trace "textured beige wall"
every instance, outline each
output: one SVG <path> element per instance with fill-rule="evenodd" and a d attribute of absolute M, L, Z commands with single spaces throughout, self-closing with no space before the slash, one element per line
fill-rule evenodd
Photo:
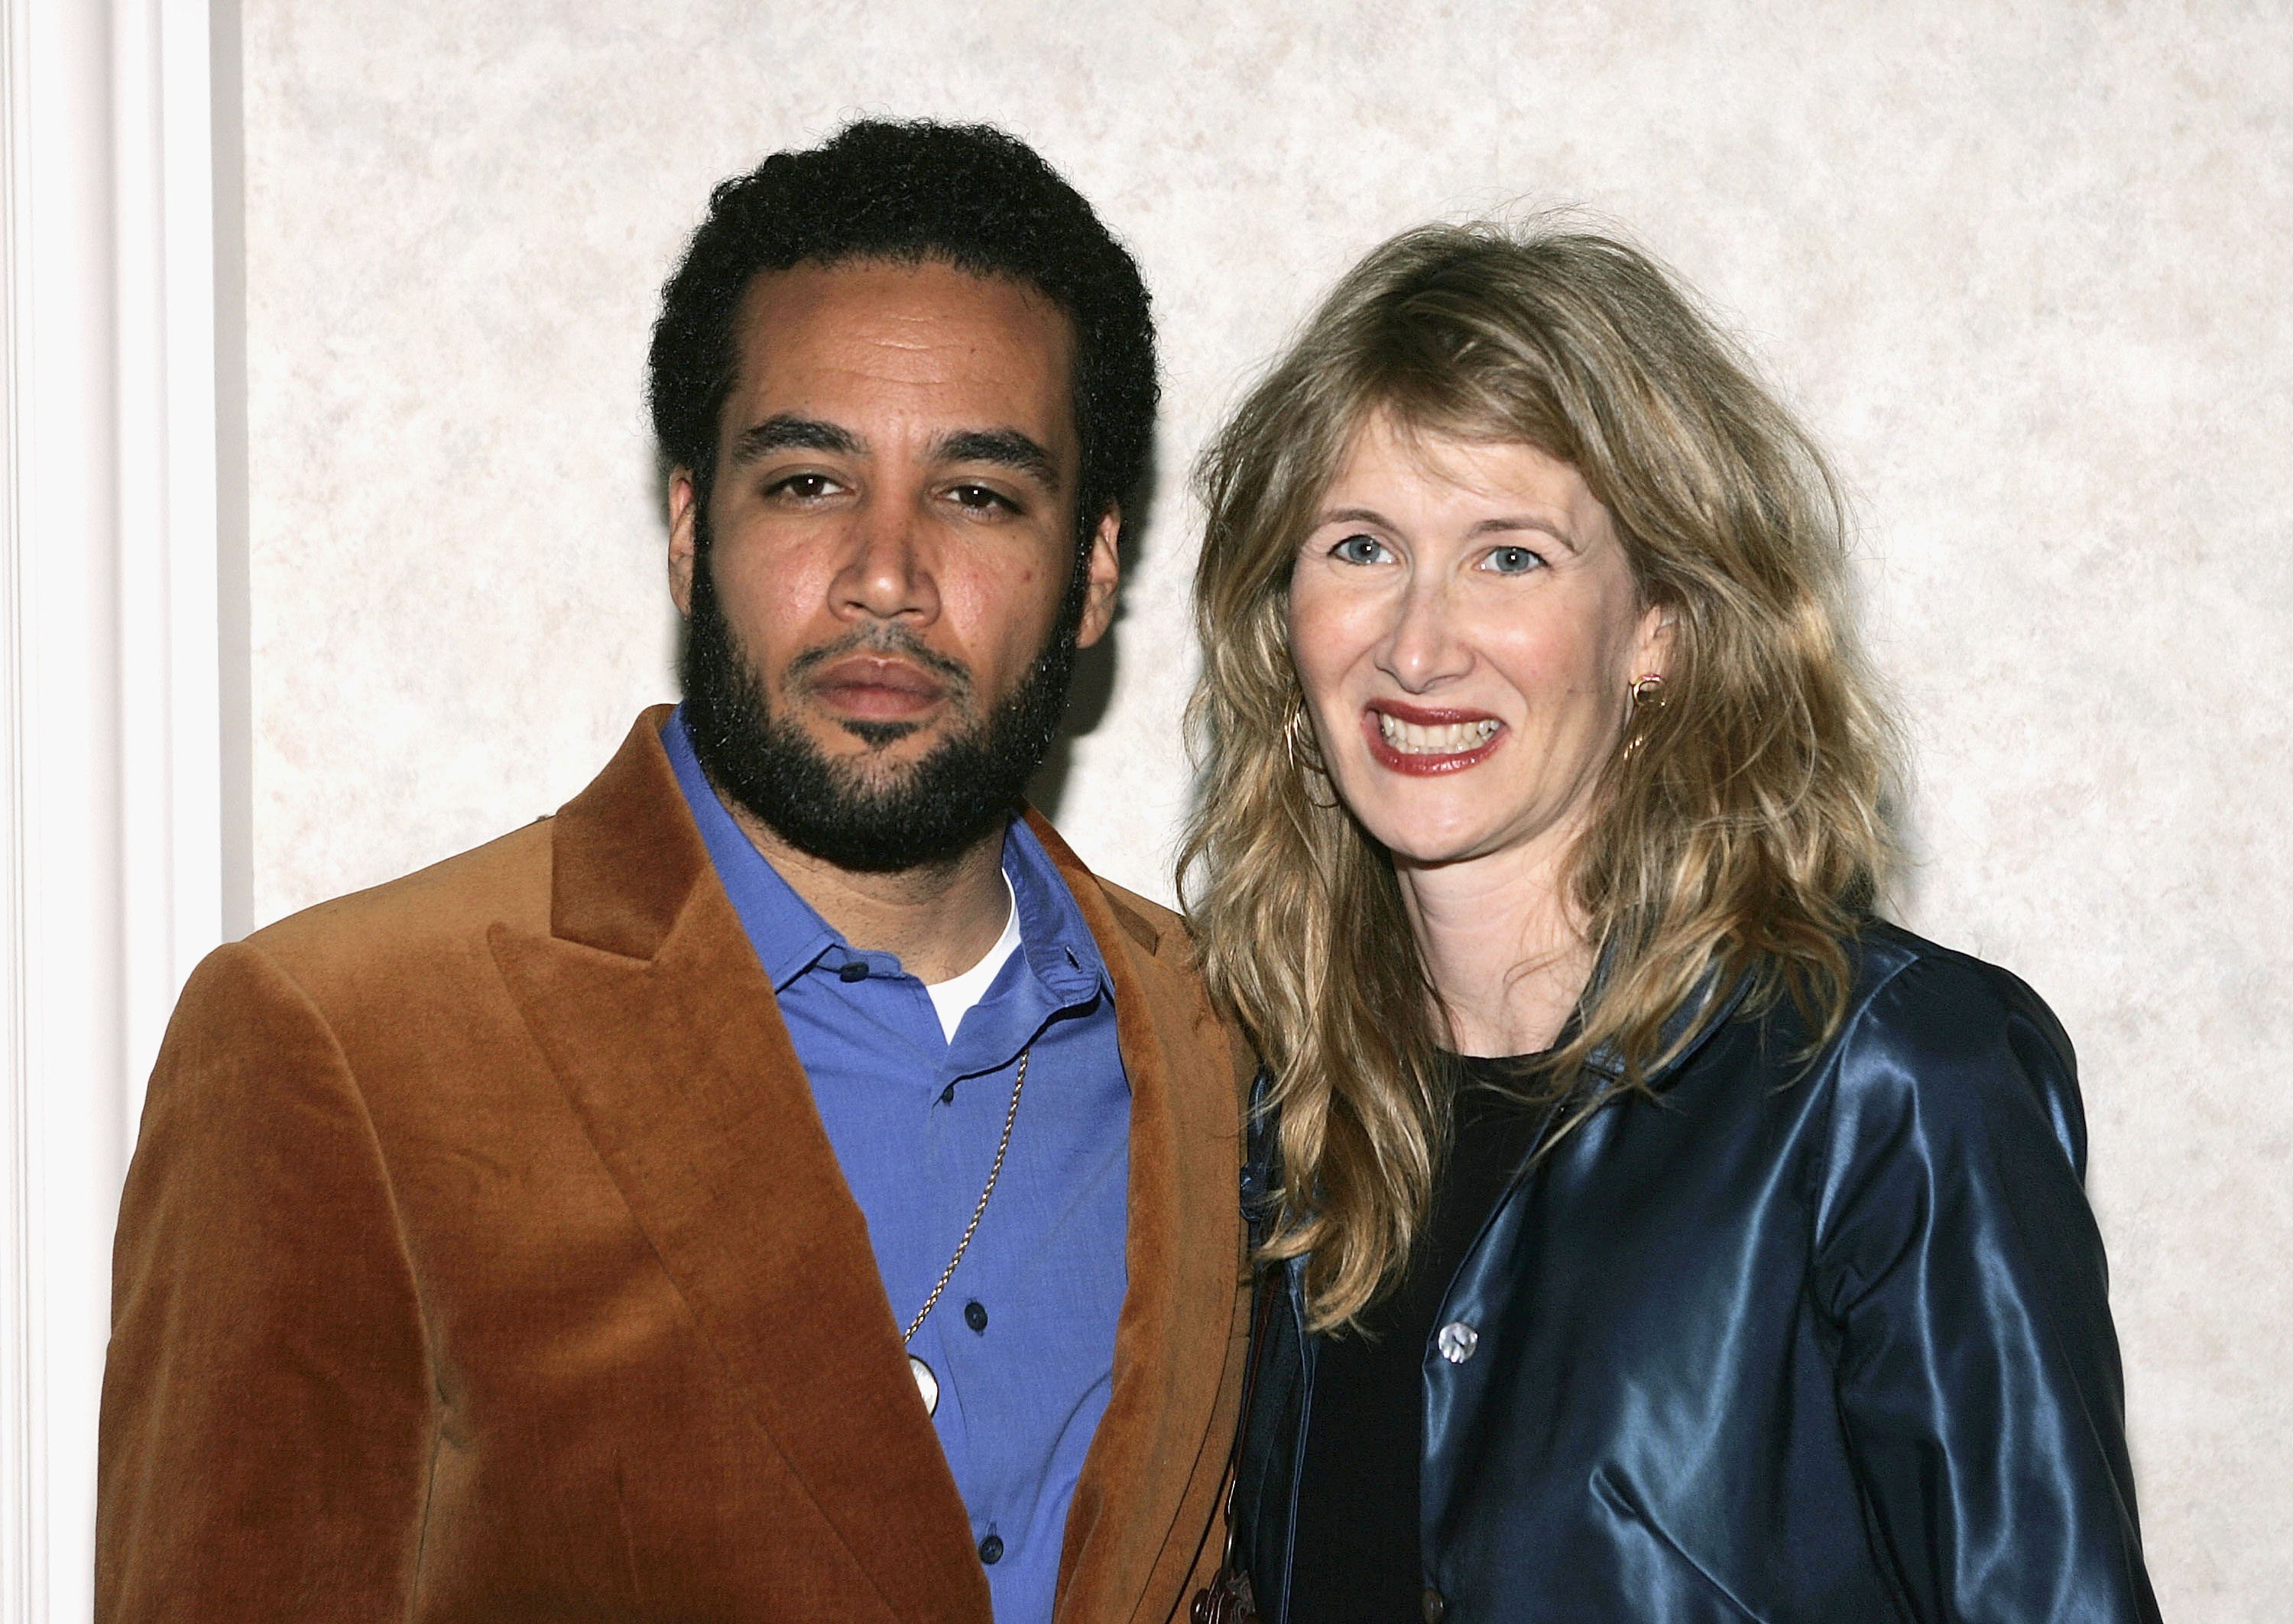
<path fill-rule="evenodd" d="M 1623 221 L 1712 296 L 1835 449 L 1863 510 L 1869 625 L 1916 731 L 1920 778 L 1911 924 L 2016 967 L 2054 1003 L 2084 1051 L 2095 1195 L 2112 1248 L 2149 1547 L 2169 1618 L 2258 1621 L 2293 1614 L 2293 1118 L 2288 801 L 2293 590 L 2283 546 L 2293 492 L 2293 27 L 2282 4 L 760 4 L 247 0 L 245 30 L 257 918 L 400 872 L 548 810 L 584 783 L 644 703 L 668 695 L 669 625 L 639 376 L 654 291 L 715 179 L 863 110 L 992 119 L 1035 140 L 1137 248 L 1160 303 L 1169 362 L 1161 494 L 1132 562 L 1108 696 L 1074 751 L 1059 815 L 1084 853 L 1120 879 L 1166 895 L 1166 845 L 1187 778 L 1176 726 L 1187 673 L 1186 463 L 1243 378 L 1340 266 L 1389 230 L 1436 213 L 1576 202 Z"/>

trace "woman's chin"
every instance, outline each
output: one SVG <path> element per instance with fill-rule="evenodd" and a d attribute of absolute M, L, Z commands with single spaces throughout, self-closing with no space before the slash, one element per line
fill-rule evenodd
<path fill-rule="evenodd" d="M 1440 868 L 1471 860 L 1487 854 L 1491 845 L 1487 831 L 1472 828 L 1429 826 L 1422 820 L 1382 828 L 1365 819 L 1365 827 L 1386 849 L 1398 866 L 1417 869 Z"/>

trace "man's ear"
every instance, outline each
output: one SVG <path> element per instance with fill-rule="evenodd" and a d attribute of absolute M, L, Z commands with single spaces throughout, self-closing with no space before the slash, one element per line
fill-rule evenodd
<path fill-rule="evenodd" d="M 672 598 L 680 615 L 689 618 L 695 560 L 698 505 L 696 489 L 690 471 L 681 466 L 671 469 L 668 480 L 668 576 Z"/>
<path fill-rule="evenodd" d="M 1076 637 L 1077 647 L 1089 647 L 1103 638 L 1114 620 L 1120 568 L 1119 545 L 1122 523 L 1120 509 L 1111 505 L 1098 521 L 1084 565 L 1088 580 L 1084 604 Z"/>

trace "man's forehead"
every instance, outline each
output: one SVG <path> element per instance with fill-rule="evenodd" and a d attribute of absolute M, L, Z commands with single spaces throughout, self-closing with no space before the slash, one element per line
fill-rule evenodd
<path fill-rule="evenodd" d="M 981 276 L 935 260 L 908 263 L 864 259 L 759 272 L 743 295 L 739 332 L 737 376 L 722 431 L 734 436 L 774 412 L 801 410 L 816 415 L 839 399 L 851 409 L 935 409 L 1008 422 L 1025 417 L 1025 426 L 1057 442 L 1073 440 L 1072 379 L 1074 338 L 1072 320 L 1040 291 L 1013 279 Z"/>
<path fill-rule="evenodd" d="M 1038 288 L 1017 279 L 974 273 L 942 261 L 861 260 L 806 264 L 756 273 L 742 298 L 738 334 L 743 348 L 887 335 L 919 343 L 944 335 L 969 344 L 997 344 L 1041 356 L 1045 364 L 1064 367 L 1072 360 L 1075 334 L 1069 316 Z"/>

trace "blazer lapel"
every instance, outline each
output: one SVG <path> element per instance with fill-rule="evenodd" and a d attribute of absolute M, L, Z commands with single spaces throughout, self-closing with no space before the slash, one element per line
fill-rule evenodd
<path fill-rule="evenodd" d="M 659 708 L 645 713 L 606 772 L 556 819 L 552 932 L 545 938 L 495 926 L 491 947 L 514 999 L 628 1207 L 757 1419 L 895 1616 L 908 1620 L 988 1620 L 991 1603 L 960 1499 L 912 1380 L 860 1212 L 843 1178 L 767 982 L 705 854 L 659 739 Z"/>
<path fill-rule="evenodd" d="M 1044 820 L 1031 812 L 1030 822 L 1066 880 L 1098 945 L 1114 984 L 1120 1048 L 1131 1090 L 1125 1297 L 1119 1315 L 1112 1395 L 1083 1468 L 1067 1521 L 1055 1619 L 1061 1624 L 1163 1617 L 1168 1608 L 1141 1609 L 1155 1596 L 1179 1596 L 1198 1563 L 1220 1484 L 1232 1428 L 1233 1382 L 1247 1327 L 1237 1306 L 1245 1268 L 1239 1200 L 1243 1095 L 1247 1075 L 1191 970 L 1190 948 L 1110 897 Z"/>

